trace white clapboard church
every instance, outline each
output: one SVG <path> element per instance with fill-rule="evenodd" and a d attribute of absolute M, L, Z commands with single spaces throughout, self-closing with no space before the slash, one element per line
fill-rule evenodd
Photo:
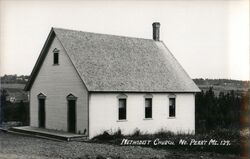
<path fill-rule="evenodd" d="M 56 28 L 52 28 L 44 45 L 26 86 L 24 90 L 29 91 L 30 101 L 30 126 L 48 129 L 60 130 L 85 135 L 90 138 L 107 131 L 117 131 L 119 128 L 123 134 L 130 134 L 139 129 L 142 132 L 152 133 L 162 130 L 166 130 L 174 132 L 194 133 L 195 129 L 195 92 L 200 91 L 193 81 L 184 70 L 162 41 L 159 40 L 160 27 L 160 23 L 153 23 L 153 39 L 146 39 L 86 32 Z"/>

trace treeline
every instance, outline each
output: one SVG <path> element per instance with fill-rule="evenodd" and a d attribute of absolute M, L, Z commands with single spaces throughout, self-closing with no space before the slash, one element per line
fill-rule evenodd
<path fill-rule="evenodd" d="M 22 75 L 18 76 L 16 74 L 14 75 L 5 75 L 1 77 L 1 83 L 13 83 L 22 84 L 26 84 L 29 78 L 30 77 L 26 75 Z"/>
<path fill-rule="evenodd" d="M 198 86 L 203 85 L 218 86 L 218 85 L 223 86 L 232 85 L 236 87 L 247 87 L 245 86 L 249 87 L 249 81 L 236 80 L 228 79 L 210 79 L 196 78 L 198 79 L 193 79 L 193 80 Z"/>
<path fill-rule="evenodd" d="M 233 90 L 229 93 L 220 92 L 219 96 L 215 96 L 213 89 L 213 87 L 210 87 L 208 91 L 204 92 L 205 91 L 202 91 L 196 94 L 196 115 L 195 113 L 196 121 L 196 130 L 199 131 L 205 131 L 219 129 L 223 128 L 228 129 L 232 129 L 239 130 L 241 125 L 240 121 L 243 116 L 241 116 L 249 110 L 249 106 L 248 101 L 249 98 L 247 93 L 242 93 L 240 96 L 235 94 L 235 91 Z"/>

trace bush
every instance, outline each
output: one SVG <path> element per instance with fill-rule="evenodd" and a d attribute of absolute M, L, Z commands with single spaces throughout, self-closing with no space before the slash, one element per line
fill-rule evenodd
<path fill-rule="evenodd" d="M 135 132 L 130 136 L 137 137 L 139 136 L 142 135 L 141 131 L 137 128 L 133 131 Z"/>
<path fill-rule="evenodd" d="M 118 129 L 115 133 L 114 131 L 113 138 L 122 138 L 123 136 L 122 132 L 121 134 L 121 129 Z"/>
<path fill-rule="evenodd" d="M 167 131 L 163 129 L 160 130 L 153 135 L 155 138 L 168 138 L 174 136 L 174 133 L 170 131 Z"/>
<path fill-rule="evenodd" d="M 119 128 L 116 132 L 112 133 L 112 134 L 107 131 L 105 131 L 101 134 L 94 137 L 93 140 L 103 141 L 107 141 L 117 139 L 119 139 L 125 136 L 122 134 L 120 129 Z"/>
<path fill-rule="evenodd" d="M 93 140 L 99 140 L 104 141 L 113 139 L 113 137 L 106 131 L 103 132 L 103 133 L 94 137 Z"/>
<path fill-rule="evenodd" d="M 22 102 L 17 103 L 13 103 L 7 102 L 6 103 L 4 110 L 4 121 L 7 122 L 13 121 L 17 121 L 22 123 L 22 125 L 29 125 L 29 103 L 27 103 L 20 101 Z"/>

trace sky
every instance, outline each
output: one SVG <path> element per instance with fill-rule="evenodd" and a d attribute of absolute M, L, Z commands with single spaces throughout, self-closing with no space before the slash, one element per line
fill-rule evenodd
<path fill-rule="evenodd" d="M 102 0 L 99 1 L 68 0 L 0 0 L 0 75 L 8 74 L 29 75 L 33 68 L 48 35 L 51 27 L 55 27 L 100 33 L 152 39 L 152 23 L 157 21 L 161 23 L 160 32 L 160 40 L 162 40 L 190 76 L 192 78 L 222 78 L 242 80 L 249 80 L 249 0 L 145 0 L 110 1 Z"/>

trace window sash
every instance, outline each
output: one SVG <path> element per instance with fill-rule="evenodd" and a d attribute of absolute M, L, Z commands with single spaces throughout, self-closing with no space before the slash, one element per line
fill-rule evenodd
<path fill-rule="evenodd" d="M 152 98 L 146 98 L 145 101 L 145 118 L 152 118 Z"/>
<path fill-rule="evenodd" d="M 126 99 L 119 99 L 119 108 L 118 119 L 121 120 L 125 120 L 126 118 Z"/>
<path fill-rule="evenodd" d="M 54 64 L 59 64 L 59 53 L 55 52 L 54 55 Z"/>
<path fill-rule="evenodd" d="M 175 107 L 176 103 L 175 98 L 169 98 L 169 117 L 175 117 L 176 113 L 176 105 Z"/>

